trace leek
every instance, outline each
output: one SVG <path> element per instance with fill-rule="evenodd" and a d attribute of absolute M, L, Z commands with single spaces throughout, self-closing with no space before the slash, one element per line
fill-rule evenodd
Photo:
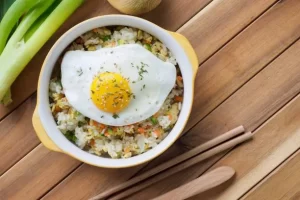
<path fill-rule="evenodd" d="M 4 16 L 0 24 L 0 101 L 6 105 L 11 102 L 10 87 L 18 76 L 33 57 L 52 35 L 75 10 L 82 4 L 84 0 L 16 0 L 10 7 Z"/>

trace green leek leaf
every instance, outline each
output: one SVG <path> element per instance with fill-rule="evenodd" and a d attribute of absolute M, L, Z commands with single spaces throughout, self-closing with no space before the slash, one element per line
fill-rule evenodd
<path fill-rule="evenodd" d="M 41 1 L 39 0 L 16 0 L 9 8 L 1 21 L 0 26 L 0 56 L 12 31 L 16 25 L 19 21 L 21 17 L 38 3 Z"/>
<path fill-rule="evenodd" d="M 0 21 L 1 21 L 4 15 L 9 8 L 15 1 L 16 0 L 1 0 L 0 3 Z"/>
<path fill-rule="evenodd" d="M 7 104 L 11 102 L 10 93 L 10 88 L 13 82 L 33 57 L 52 35 L 77 8 L 82 4 L 84 0 L 19 0 L 11 1 L 11 5 L 5 14 L 4 13 L 8 6 L 8 2 L 1 0 L 1 15 L 4 15 L 0 25 L 0 102 Z M 18 24 L 17 28 L 14 31 L 14 27 Z M 18 23 L 22 17 L 21 23 Z"/>
<path fill-rule="evenodd" d="M 44 22 L 49 16 L 61 1 L 62 0 L 55 0 L 55 2 L 40 16 L 34 23 L 26 33 L 24 36 L 24 40 L 25 42 L 28 41 L 28 40 L 34 33 L 39 27 L 39 26 L 43 24 Z"/>

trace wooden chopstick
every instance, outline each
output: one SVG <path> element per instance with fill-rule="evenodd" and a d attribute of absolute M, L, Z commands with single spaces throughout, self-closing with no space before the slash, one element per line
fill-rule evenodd
<path fill-rule="evenodd" d="M 125 191 L 115 195 L 110 198 L 107 199 L 110 200 L 118 200 L 122 199 L 143 189 L 170 176 L 187 168 L 197 163 L 213 156 L 221 152 L 231 148 L 247 140 L 251 139 L 253 135 L 251 132 L 246 133 L 220 145 L 194 157 L 173 167 L 158 174 L 126 190 Z M 94 198 L 92 199 L 96 199 L 98 198 Z"/>
<path fill-rule="evenodd" d="M 146 172 L 145 173 L 117 186 L 110 189 L 92 198 L 91 199 L 91 200 L 102 199 L 106 198 L 111 195 L 121 191 L 127 188 L 152 176 L 161 172 L 190 158 L 205 151 L 234 137 L 244 132 L 245 130 L 243 126 L 239 126 L 205 143 L 196 147 L 189 151 L 180 155 L 179 156 L 156 167 Z"/>
<path fill-rule="evenodd" d="M 180 200 L 187 199 L 191 197 L 213 188 L 229 180 L 235 173 L 234 169 L 230 167 L 224 166 L 215 169 L 179 187 L 153 199 L 151 200 L 164 200 L 168 199 L 175 200 Z"/>

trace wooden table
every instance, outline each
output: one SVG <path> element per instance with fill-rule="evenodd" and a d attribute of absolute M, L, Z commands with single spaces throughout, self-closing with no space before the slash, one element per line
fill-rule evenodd
<path fill-rule="evenodd" d="M 89 166 L 63 154 L 49 151 L 41 144 L 34 132 L 31 122 L 31 118 L 36 101 L 36 86 L 40 67 L 50 47 L 62 33 L 75 24 L 90 17 L 117 12 L 105 0 L 87 0 L 83 6 L 74 14 L 36 56 L 15 83 L 12 90 L 14 102 L 9 108 L 0 107 L 0 199 L 73 199 L 85 199 L 133 177 L 165 160 L 184 152 L 187 148 L 205 142 L 230 129 L 242 124 L 249 130 L 255 133 L 254 140 L 237 147 L 190 168 L 136 194 L 128 199 L 150 199 L 197 177 L 210 170 L 222 165 L 232 166 L 237 172 L 235 179 L 226 184 L 192 199 L 217 199 L 226 200 L 243 199 L 252 200 L 300 199 L 300 80 L 300 0 L 165 0 L 157 9 L 143 17 L 165 28 L 185 35 L 191 42 L 197 53 L 200 63 L 195 86 L 195 101 L 190 119 L 185 130 L 185 135 L 164 154 L 150 163 L 127 169 L 106 169 Z"/>

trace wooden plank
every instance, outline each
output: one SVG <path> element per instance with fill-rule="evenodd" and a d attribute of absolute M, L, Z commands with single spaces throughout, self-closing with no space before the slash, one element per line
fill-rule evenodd
<path fill-rule="evenodd" d="M 219 166 L 227 165 L 233 167 L 237 173 L 234 181 L 224 186 L 201 195 L 201 199 L 218 199 L 222 200 L 233 199 L 238 199 L 254 186 L 283 162 L 291 155 L 300 148 L 300 131 L 299 127 L 300 115 L 300 95 L 299 95 L 283 109 L 266 123 L 261 128 L 255 132 L 254 140 L 240 147 L 233 151 L 212 167 L 210 170 L 218 167 Z M 266 195 L 272 195 L 264 191 Z M 196 196 L 192 199 L 196 199 L 200 196 Z M 253 198 L 256 199 L 265 199 L 263 198 Z M 268 198 L 273 200 L 275 198 Z"/>
<path fill-rule="evenodd" d="M 93 194 L 97 191 L 102 191 L 106 189 L 110 186 L 118 184 L 126 180 L 134 175 L 142 166 L 135 167 L 122 169 L 110 169 L 100 168 L 88 165 L 82 165 L 74 172 L 78 175 L 72 181 L 64 180 L 58 185 L 63 186 L 68 185 L 68 189 L 73 187 L 74 188 L 79 188 L 72 191 L 74 192 L 67 192 L 61 193 L 55 189 L 53 190 L 57 192 L 55 192 L 50 195 L 46 195 L 43 199 L 88 199 Z"/>
<path fill-rule="evenodd" d="M 258 74 L 239 90 L 192 129 L 188 134 L 180 140 L 191 146 L 193 146 L 217 136 L 226 130 L 236 126 L 242 124 L 249 130 L 253 131 L 296 95 L 300 92 L 300 71 L 299 67 L 300 61 L 300 41 L 298 41 L 267 67 Z M 203 164 L 200 163 L 178 174 L 174 175 L 171 179 L 167 179 L 135 195 L 130 197 L 130 199 L 138 199 L 147 194 L 151 198 L 157 196 L 199 176 L 209 168 L 202 168 Z M 280 137 L 272 136 L 268 140 L 254 139 L 261 145 L 267 146 L 269 144 L 281 142 Z M 238 163 L 242 163 L 242 167 L 247 164 L 248 155 L 243 154 L 240 156 L 245 158 Z M 233 163 L 238 160 L 236 156 L 232 158 Z M 296 119 L 295 123 L 299 126 L 299 120 Z M 259 158 L 258 153 L 251 155 Z M 209 166 L 209 160 L 204 164 Z M 215 163 L 211 162 L 210 167 Z M 295 113 L 292 117 L 296 118 Z M 289 135 L 287 131 L 286 137 Z M 267 145 L 265 141 L 269 141 Z M 161 187 L 163 184 L 164 188 Z"/>
<path fill-rule="evenodd" d="M 186 36 L 192 43 L 198 55 L 198 58 L 201 63 L 211 56 L 215 52 L 238 33 L 242 30 L 265 10 L 269 8 L 277 0 L 254 0 L 250 1 L 246 0 L 215 0 L 206 7 L 193 18 L 189 21 L 182 27 L 178 31 Z"/>
<path fill-rule="evenodd" d="M 14 102 L 8 107 L 0 106 L 0 120 L 14 109 L 32 94 L 36 91 L 39 72 L 45 57 L 51 47 L 60 36 L 67 30 L 76 24 L 82 21 L 96 16 L 108 14 L 114 14 L 118 13 L 106 0 L 87 0 L 65 23 L 37 54 L 17 79 L 12 88 L 12 94 Z M 152 12 L 144 15 L 145 18 L 167 29 L 174 31 L 178 29 L 182 24 L 193 16 L 201 9 L 208 4 L 212 0 L 187 0 L 183 1 L 179 0 L 164 0 L 158 8 Z M 176 20 L 172 17 L 176 12 Z"/>
<path fill-rule="evenodd" d="M 17 199 L 15 200 L 24 199 L 36 199 L 40 197 L 40 195 L 46 192 L 58 182 L 71 171 L 75 169 L 80 162 L 66 155 L 53 152 L 50 151 L 41 145 L 35 149 L 24 157 L 21 161 L 16 164 L 0 177 L 0 199 L 11 199 L 9 200 Z"/>
<path fill-rule="evenodd" d="M 187 21 L 208 4 L 214 0 L 187 0 L 183 1 L 179 0 L 163 0 L 159 6 L 154 10 L 148 13 L 142 15 L 141 17 L 153 22 L 158 25 L 168 30 L 172 30 L 174 31 L 178 29 Z M 174 20 L 175 18 L 174 17 L 176 16 L 176 20 Z"/>
<path fill-rule="evenodd" d="M 2 121 L 0 123 L 0 153 L 1 151 L 0 158 L 1 162 L 0 163 L 0 175 L 2 174 L 14 164 L 29 152 L 40 143 L 37 137 L 34 133 L 31 120 L 36 101 L 35 97 L 29 99 L 19 107 L 10 115 Z"/>
<path fill-rule="evenodd" d="M 246 82 L 292 43 L 300 36 L 300 26 L 299 21 L 300 15 L 299 11 L 300 7 L 299 1 L 295 0 L 291 0 L 278 3 L 274 6 L 255 22 L 240 34 L 200 67 L 196 78 L 194 103 L 189 122 L 185 130 L 190 129 L 205 116 L 221 103 L 229 96 L 237 90 Z M 196 38 L 190 38 L 193 44 L 203 46 L 202 41 L 197 41 Z M 196 30 L 202 29 L 199 27 L 193 31 L 195 35 L 199 33 Z M 204 48 L 197 54 L 200 55 L 204 53 Z M 204 46 L 209 46 L 206 42 Z M 213 14 L 218 12 L 212 12 Z M 252 2 L 247 1 L 251 4 Z"/>
<path fill-rule="evenodd" d="M 267 200 L 269 199 L 276 200 L 282 200 L 287 199 L 296 200 L 300 198 L 300 178 L 299 180 L 300 174 L 300 149 L 294 155 L 282 164 L 282 165 L 266 178 L 265 178 L 263 182 L 259 184 L 242 199 L 249 200 L 263 199 Z"/>
<path fill-rule="evenodd" d="M 76 173 L 73 173 L 72 175 L 68 177 L 65 181 L 52 191 L 45 197 L 49 198 L 53 197 L 58 198 L 59 198 L 60 195 L 65 196 L 67 196 L 67 194 L 71 193 L 74 188 L 68 187 L 69 184 L 73 182 L 76 182 L 76 177 L 77 177 Z M 173 178 L 172 181 L 167 182 L 160 184 L 154 189 L 152 189 L 156 191 L 165 189 L 160 185 L 169 186 L 173 186 L 175 185 L 173 184 L 185 182 L 180 180 L 186 180 L 192 177 L 188 174 L 195 174 L 194 172 L 199 170 L 199 165 L 198 168 L 195 168 L 193 173 L 190 173 L 190 170 L 185 171 L 182 176 L 176 176 L 176 178 Z M 224 131 L 215 132 L 215 135 L 208 135 L 207 139 L 209 139 L 214 136 L 216 136 L 216 133 L 220 133 L 225 132 L 225 130 L 232 128 L 234 125 L 235 124 L 230 124 L 230 126 L 224 126 L 223 124 L 219 124 L 218 126 L 223 128 Z M 295 95 L 294 91 L 292 90 L 290 94 L 289 92 L 287 99 L 281 99 L 279 104 L 283 105 L 283 104 Z M 265 110 L 267 111 L 263 113 L 266 114 L 269 112 L 269 116 L 275 112 L 278 107 L 276 108 L 272 107 L 274 108 L 270 108 L 270 110 Z M 278 16 L 280 15 L 277 11 L 277 6 L 276 9 L 276 15 L 273 15 L 275 18 L 271 19 L 276 21 L 276 18 L 276 17 L 280 19 L 282 18 Z M 258 102 L 257 104 L 252 107 L 252 109 L 256 110 L 260 109 Z M 264 97 L 263 101 L 270 103 L 270 99 L 265 96 Z M 269 53 L 269 49 L 265 49 L 266 52 L 261 52 L 263 55 Z M 153 191 L 147 190 L 146 189 L 147 193 L 143 193 L 143 195 L 148 194 L 149 194 Z M 278 44 L 277 41 L 276 42 L 272 43 L 274 48 L 275 44 Z M 208 121 L 207 120 L 206 125 L 209 126 L 210 121 Z M 265 88 L 270 87 L 270 85 L 268 85 L 262 89 L 267 89 Z M 294 27 L 295 25 L 297 28 L 298 23 L 294 23 Z M 262 123 L 264 119 L 261 119 L 260 123 Z M 238 100 L 242 100 L 241 99 L 241 97 L 238 97 Z M 260 78 L 260 79 L 264 79 L 264 76 Z M 167 159 L 167 157 L 163 157 L 163 159 Z M 294 34 L 294 30 L 291 34 L 293 35 Z M 260 57 L 256 59 L 259 59 L 263 56 L 260 56 Z M 246 96 L 241 96 L 244 98 L 246 98 Z M 257 98 L 257 96 L 256 96 L 252 98 Z M 252 87 L 256 86 L 256 85 L 251 84 L 254 86 Z M 244 102 L 245 100 L 246 99 L 242 99 Z M 258 26 L 261 28 L 264 28 L 260 26 Z M 270 42 L 273 42 L 269 40 L 267 40 Z M 86 173 L 88 173 L 88 172 L 86 169 Z M 257 106 L 257 109 L 254 107 Z M 217 125 L 215 128 L 216 128 L 217 131 Z M 294 2 L 291 2 L 294 4 L 295 0 Z M 281 15 L 283 15 L 283 13 L 280 14 Z M 233 106 L 230 107 L 230 108 L 231 109 Z M 257 126 L 260 124 L 256 124 Z M 140 198 L 143 196 L 139 196 Z M 270 18 L 267 19 L 271 20 Z M 245 113 L 242 114 L 246 115 Z M 230 119 L 229 117 L 228 122 Z M 152 197 L 151 195 L 149 198 Z M 253 50 L 255 50 L 254 47 Z M 248 92 L 246 91 L 245 91 L 246 93 Z M 175 146 L 171 147 L 174 148 L 174 147 Z M 105 190 L 105 188 L 102 189 Z M 276 40 L 275 38 L 273 39 Z M 259 42 L 261 41 L 256 41 Z M 276 87 L 278 86 L 277 84 Z M 282 89 L 281 92 L 283 91 Z"/>
<path fill-rule="evenodd" d="M 299 92 L 300 86 L 299 78 L 300 72 L 298 66 L 300 62 L 299 55 L 300 57 L 300 52 L 298 48 L 300 47 L 300 42 L 298 41 L 268 67 L 262 71 L 248 83 L 227 100 L 208 116 L 189 131 L 188 135 L 184 136 L 181 140 L 185 145 L 191 146 L 195 146 L 211 137 L 214 137 L 218 134 L 231 127 L 234 127 L 242 122 L 250 131 L 257 127 L 277 110 L 286 102 Z M 231 123 L 227 123 L 229 119 Z"/>

